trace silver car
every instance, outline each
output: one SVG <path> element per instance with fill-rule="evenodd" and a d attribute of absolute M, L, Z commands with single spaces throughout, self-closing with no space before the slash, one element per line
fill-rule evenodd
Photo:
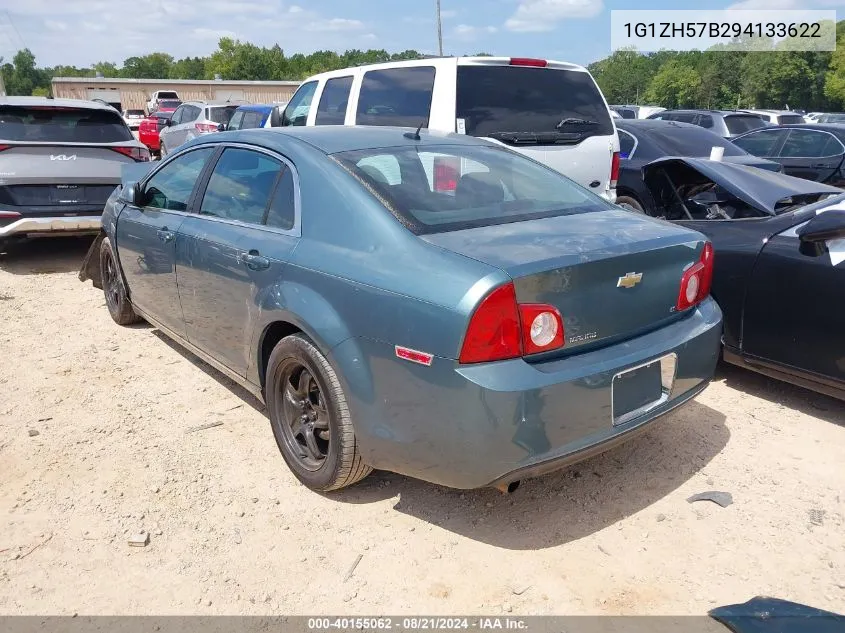
<path fill-rule="evenodd" d="M 1 97 L 0 102 L 0 252 L 12 239 L 53 234 L 98 232 L 105 202 L 121 181 L 122 165 L 150 160 L 149 150 L 134 138 L 119 112 L 109 106 L 90 101 L 36 97 Z"/>
<path fill-rule="evenodd" d="M 222 131 L 228 123 L 237 108 L 246 102 L 214 102 L 188 101 L 180 105 L 160 133 L 160 148 L 162 158 L 181 145 L 202 135 Z"/>

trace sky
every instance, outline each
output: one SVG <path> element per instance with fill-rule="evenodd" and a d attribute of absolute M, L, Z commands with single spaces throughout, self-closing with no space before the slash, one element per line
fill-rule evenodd
<path fill-rule="evenodd" d="M 0 56 L 10 59 L 19 48 L 29 47 L 40 66 L 71 65 L 86 67 L 101 60 L 122 63 L 128 57 L 156 51 L 166 52 L 176 57 L 209 55 L 216 47 L 219 37 L 227 36 L 267 47 L 278 43 L 287 54 L 325 49 L 334 50 L 382 48 L 392 52 L 413 49 L 429 54 L 437 54 L 435 0 L 179 0 L 0 0 Z M 845 0 L 704 0 L 686 5 L 674 0 L 440 0 L 445 55 L 484 52 L 496 55 L 538 57 L 587 64 L 610 54 L 610 10 L 617 9 L 741 8 L 746 9 L 839 9 L 839 19 L 845 19 Z"/>

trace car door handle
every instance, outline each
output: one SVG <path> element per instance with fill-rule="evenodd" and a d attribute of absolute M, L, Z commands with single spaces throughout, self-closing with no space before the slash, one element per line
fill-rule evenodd
<path fill-rule="evenodd" d="M 239 262 L 246 265 L 250 270 L 262 270 L 267 269 L 270 265 L 269 259 L 260 255 L 255 249 L 250 251 L 241 253 L 238 257 Z"/>
<path fill-rule="evenodd" d="M 175 233 L 171 232 L 165 227 L 157 231 L 157 235 L 160 240 L 165 243 L 171 242 L 175 237 Z"/>

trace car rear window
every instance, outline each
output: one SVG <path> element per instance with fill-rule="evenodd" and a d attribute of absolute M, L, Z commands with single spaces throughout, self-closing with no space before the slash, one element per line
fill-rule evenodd
<path fill-rule="evenodd" d="M 373 189 L 405 226 L 417 234 L 441 232 L 555 216 L 611 209 L 611 205 L 554 170 L 505 149 L 480 146 L 433 145 L 421 147 L 397 147 L 351 151 L 332 155 L 339 162 Z"/>
<path fill-rule="evenodd" d="M 75 108 L 65 108 L 50 106 L 0 106 L 0 139 L 8 141 L 100 143 L 120 142 L 134 139 L 118 111 Z"/>
<path fill-rule="evenodd" d="M 780 124 L 784 125 L 789 124 L 804 124 L 805 122 L 804 117 L 800 115 L 779 115 Z"/>
<path fill-rule="evenodd" d="M 664 128 L 654 128 L 649 131 L 650 138 L 668 155 L 695 157 L 709 157 L 713 146 L 723 147 L 725 156 L 739 156 L 747 153 L 729 141 L 700 127 L 689 127 L 676 124 L 667 124 Z"/>
<path fill-rule="evenodd" d="M 165 100 L 161 100 L 158 102 L 159 108 L 177 108 L 183 102 L 177 99 L 171 100 L 167 99 Z"/>
<path fill-rule="evenodd" d="M 234 113 L 239 107 L 235 105 L 230 106 L 216 106 L 208 107 L 206 110 L 207 119 L 216 123 L 228 123 Z"/>
<path fill-rule="evenodd" d="M 166 99 L 170 99 L 177 100 L 178 96 L 176 92 L 168 91 L 158 91 L 158 99 L 161 100 Z"/>
<path fill-rule="evenodd" d="M 729 115 L 724 117 L 724 120 L 729 133 L 734 134 L 739 134 L 766 126 L 766 124 L 760 117 L 753 115 Z"/>
<path fill-rule="evenodd" d="M 144 115 L 144 111 L 140 109 L 132 109 L 126 111 L 126 115 L 129 116 L 142 116 Z"/>
<path fill-rule="evenodd" d="M 580 132 L 586 136 L 615 134 L 608 109 L 593 79 L 587 72 L 554 69 L 510 66 L 457 66 L 457 118 L 463 119 L 466 133 L 475 136 L 484 137 L 499 132 L 524 133 L 547 132 Z M 577 125 L 561 123 L 570 118 L 594 122 L 584 125 Z"/>

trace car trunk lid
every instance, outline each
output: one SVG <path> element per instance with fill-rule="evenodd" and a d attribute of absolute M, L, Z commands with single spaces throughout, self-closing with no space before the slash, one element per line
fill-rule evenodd
<path fill-rule="evenodd" d="M 541 356 L 562 355 L 620 341 L 649 331 L 679 317 L 675 307 L 684 270 L 699 260 L 705 240 L 703 235 L 674 225 L 624 211 L 611 210 L 489 226 L 420 236 L 427 242 L 502 269 L 513 279 L 518 303 L 547 303 L 558 309 L 563 317 L 566 345 L 561 349 Z"/>

